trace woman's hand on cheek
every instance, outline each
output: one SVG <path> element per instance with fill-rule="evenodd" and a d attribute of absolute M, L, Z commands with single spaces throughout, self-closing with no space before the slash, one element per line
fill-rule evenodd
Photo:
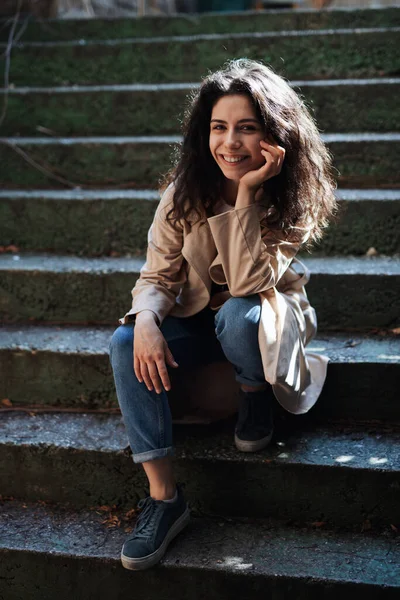
<path fill-rule="evenodd" d="M 285 155 L 285 149 L 274 142 L 272 143 L 273 139 L 266 138 L 266 140 L 260 140 L 261 153 L 265 160 L 265 163 L 258 169 L 247 172 L 239 181 L 239 187 L 255 195 L 263 183 L 269 179 L 279 174 L 281 170 Z"/>

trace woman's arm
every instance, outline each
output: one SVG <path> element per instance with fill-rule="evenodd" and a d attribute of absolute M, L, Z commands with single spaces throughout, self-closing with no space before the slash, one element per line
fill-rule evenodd
<path fill-rule="evenodd" d="M 219 254 L 231 295 L 236 296 L 245 296 L 268 290 L 276 285 L 288 267 L 292 259 L 297 252 L 300 244 L 296 243 L 286 242 L 279 238 L 279 234 L 267 229 L 261 234 L 259 215 L 260 207 L 255 203 L 209 218 L 208 222 Z"/>
<path fill-rule="evenodd" d="M 132 308 L 119 322 L 124 324 L 135 320 L 135 315 L 140 312 L 146 310 L 152 311 L 157 318 L 158 325 L 160 325 L 175 303 L 176 297 L 186 280 L 187 275 L 182 254 L 183 238 L 183 229 L 175 230 L 166 219 L 166 215 L 172 206 L 173 188 L 171 184 L 164 193 L 157 208 L 153 222 L 148 233 L 148 244 L 146 261 L 141 270 L 140 276 L 132 290 Z"/>

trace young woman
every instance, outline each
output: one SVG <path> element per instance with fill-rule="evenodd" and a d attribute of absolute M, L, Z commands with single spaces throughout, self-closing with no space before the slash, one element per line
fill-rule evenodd
<path fill-rule="evenodd" d="M 170 370 L 224 359 L 232 362 L 240 388 L 239 412 L 234 438 L 238 451 L 252 452 L 266 448 L 273 434 L 272 405 L 276 398 L 285 409 L 296 414 L 307 412 L 318 398 L 326 376 L 327 358 L 305 351 L 316 330 L 316 317 L 303 288 L 310 275 L 294 255 L 319 237 L 335 209 L 334 186 L 331 159 L 314 122 L 299 96 L 271 69 L 253 60 L 233 60 L 222 70 L 206 77 L 193 97 L 186 116 L 183 140 L 175 168 L 165 177 L 164 191 L 149 232 L 147 259 L 132 293 L 134 303 L 111 338 L 110 355 L 117 393 L 135 463 L 142 463 L 149 481 L 150 496 L 138 503 L 142 509 L 134 531 L 122 548 L 122 564 L 129 569 L 144 569 L 160 561 L 169 543 L 189 521 L 189 511 L 180 486 L 176 484 L 172 464 L 172 425 L 167 392 L 171 389 Z"/>

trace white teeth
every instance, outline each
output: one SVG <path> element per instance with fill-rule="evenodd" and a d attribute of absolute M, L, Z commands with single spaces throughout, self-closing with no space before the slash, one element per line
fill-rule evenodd
<path fill-rule="evenodd" d="M 235 158 L 223 156 L 224 160 L 227 162 L 232 163 L 236 163 L 241 161 L 245 159 L 243 158 L 247 158 L 245 157 L 241 157 Z"/>

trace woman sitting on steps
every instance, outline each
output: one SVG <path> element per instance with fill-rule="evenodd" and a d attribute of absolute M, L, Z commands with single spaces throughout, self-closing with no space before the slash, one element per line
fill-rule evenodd
<path fill-rule="evenodd" d="M 233 365 L 240 388 L 239 413 L 233 439 L 238 451 L 251 452 L 266 448 L 273 434 L 272 406 L 276 399 L 291 414 L 306 413 L 317 400 L 325 381 L 328 358 L 308 352 L 305 348 L 316 332 L 316 317 L 303 288 L 310 275 L 294 255 L 319 237 L 336 207 L 331 158 L 303 101 L 280 76 L 261 63 L 241 58 L 205 78 L 192 100 L 185 120 L 183 141 L 175 168 L 166 176 L 164 191 L 149 232 L 147 259 L 132 293 L 132 308 L 122 319 L 110 342 L 110 355 L 116 390 L 135 463 L 142 463 L 149 482 L 150 496 L 138 503 L 142 509 L 135 528 L 122 550 L 122 564 L 129 569 L 144 569 L 160 561 L 170 542 L 189 521 L 189 511 L 180 486 L 176 484 L 171 458 L 173 454 L 172 423 L 168 399 L 171 369 L 184 368 L 226 359 Z"/>

